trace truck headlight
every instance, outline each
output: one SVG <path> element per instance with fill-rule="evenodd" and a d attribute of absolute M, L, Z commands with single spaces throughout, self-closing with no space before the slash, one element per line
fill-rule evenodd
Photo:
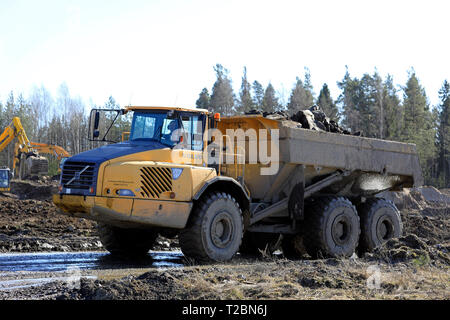
<path fill-rule="evenodd" d="M 173 180 L 177 180 L 180 176 L 183 171 L 183 168 L 171 168 L 172 172 L 172 174 Z"/>
<path fill-rule="evenodd" d="M 127 196 L 134 197 L 135 195 L 131 190 L 127 189 L 120 189 L 115 192 L 120 196 Z"/>

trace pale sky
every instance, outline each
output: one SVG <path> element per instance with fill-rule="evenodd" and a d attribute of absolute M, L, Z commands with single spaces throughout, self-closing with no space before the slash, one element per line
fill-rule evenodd
<path fill-rule="evenodd" d="M 443 0 L 411 1 L 396 0 L 360 1 L 283 1 L 232 1 L 196 0 L 186 1 L 128 0 L 124 1 L 88 0 L 0 0 L 0 101 L 5 102 L 10 91 L 28 96 L 33 86 L 45 86 L 55 96 L 61 83 L 66 82 L 72 95 L 79 95 L 88 103 L 103 104 L 111 94 L 122 105 L 142 105 L 193 106 L 202 88 L 207 87 L 210 92 L 215 79 L 213 67 L 218 62 L 230 71 L 236 96 L 240 88 L 243 67 L 247 66 L 249 82 L 257 80 L 265 86 L 270 82 L 287 99 L 297 76 L 303 77 L 305 67 L 309 67 L 316 96 L 325 81 L 329 86 L 334 100 L 340 94 L 335 82 L 343 79 L 346 64 L 352 76 L 360 77 L 364 72 L 373 73 L 375 66 L 383 78 L 389 73 L 393 75 L 395 84 L 405 85 L 408 70 L 413 66 L 432 104 L 438 103 L 438 91 L 445 79 L 450 80 L 449 1 Z"/>

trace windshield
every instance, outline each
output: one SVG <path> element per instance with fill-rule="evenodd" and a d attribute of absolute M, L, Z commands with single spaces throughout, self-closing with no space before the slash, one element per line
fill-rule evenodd
<path fill-rule="evenodd" d="M 135 112 L 134 114 L 129 141 L 157 141 L 172 147 L 176 144 L 176 137 L 172 135 L 179 127 L 178 119 L 171 119 L 167 118 L 167 112 Z"/>
<path fill-rule="evenodd" d="M 203 150 L 203 134 L 206 119 L 205 115 L 193 112 L 184 112 L 176 113 L 172 112 L 170 117 L 168 111 L 149 111 L 134 112 L 129 141 L 157 141 L 172 148 L 176 145 L 180 148 L 191 150 L 199 151 Z"/>
<path fill-rule="evenodd" d="M 0 170 L 0 187 L 8 187 L 9 183 L 9 171 L 5 170 Z"/>

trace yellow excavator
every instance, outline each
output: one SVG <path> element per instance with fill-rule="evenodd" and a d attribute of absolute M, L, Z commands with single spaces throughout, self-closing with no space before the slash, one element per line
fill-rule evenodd
<path fill-rule="evenodd" d="M 17 136 L 18 140 L 16 144 L 13 165 L 13 173 L 15 177 L 22 179 L 27 176 L 33 175 L 48 174 L 48 159 L 39 155 L 38 148 L 30 142 L 21 123 L 20 118 L 14 117 L 11 123 L 0 135 L 0 152 L 4 150 Z M 0 178 L 0 185 L 5 184 L 5 179 Z M 8 183 L 7 189 L 9 186 L 9 178 Z M 6 174 L 2 174 L 3 177 Z"/>

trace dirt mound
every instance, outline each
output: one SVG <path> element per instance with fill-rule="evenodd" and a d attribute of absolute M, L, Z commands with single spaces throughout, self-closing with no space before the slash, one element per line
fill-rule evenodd
<path fill-rule="evenodd" d="M 421 211 L 401 210 L 404 230 L 404 234 L 414 234 L 426 240 L 427 244 L 433 245 L 450 243 L 450 217 L 447 213 L 448 209 L 439 210 L 435 208 L 427 208 Z"/>
<path fill-rule="evenodd" d="M 405 189 L 401 192 L 391 192 L 389 191 L 381 193 L 377 196 L 393 201 L 399 209 L 409 209 L 422 210 L 429 207 L 437 207 L 450 208 L 450 195 L 433 187 L 429 186 L 424 186 L 417 188 Z M 449 209 L 446 213 L 450 213 Z"/>
<path fill-rule="evenodd" d="M 21 181 L 17 181 L 13 180 L 11 183 L 11 189 L 10 193 L 14 194 L 20 199 L 31 199 L 42 200 L 51 199 L 52 195 L 58 192 L 58 183 L 54 181 L 50 182 Z"/>
<path fill-rule="evenodd" d="M 389 263 L 410 262 L 419 266 L 428 264 L 439 265 L 439 264 L 450 265 L 450 258 L 449 251 L 450 247 L 445 247 L 439 244 L 433 246 L 426 243 L 426 241 L 413 234 L 408 234 L 408 235 L 395 239 L 391 239 L 380 247 L 375 249 L 373 253 L 366 254 L 365 258 L 381 260 Z"/>
<path fill-rule="evenodd" d="M 101 280 L 81 279 L 80 288 L 71 290 L 57 297 L 56 300 L 120 300 L 132 298 L 142 300 L 162 300 L 173 299 L 182 288 L 176 282 L 173 276 L 166 272 L 148 272 L 136 277 L 131 276 L 116 280 Z"/>
<path fill-rule="evenodd" d="M 50 200 L 21 200 L 5 197 L 0 197 L 0 244 L 0 252 L 26 252 L 49 251 L 63 251 L 98 250 L 102 248 L 95 230 L 96 223 L 84 219 L 72 218 L 58 213 L 57 209 Z"/>

